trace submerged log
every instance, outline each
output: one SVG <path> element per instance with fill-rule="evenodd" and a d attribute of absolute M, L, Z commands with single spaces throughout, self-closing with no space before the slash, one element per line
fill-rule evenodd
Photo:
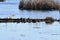
<path fill-rule="evenodd" d="M 48 17 L 44 19 L 36 19 L 26 18 L 28 19 L 24 18 L 0 18 L 0 23 L 12 23 L 10 22 L 15 23 L 21 23 L 19 22 L 23 23 L 27 23 L 25 22 L 32 23 L 41 22 L 45 22 L 46 24 L 50 24 L 54 22 L 55 21 L 60 22 L 60 18 L 59 20 L 51 18 L 52 17 Z"/>
<path fill-rule="evenodd" d="M 32 10 L 60 10 L 60 4 L 56 2 L 53 1 L 55 0 L 28 0 L 30 1 L 25 0 L 21 0 L 19 5 L 19 9 Z"/>

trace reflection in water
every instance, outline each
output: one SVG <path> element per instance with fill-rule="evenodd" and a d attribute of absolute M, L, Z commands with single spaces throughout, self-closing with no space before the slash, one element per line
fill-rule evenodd
<path fill-rule="evenodd" d="M 40 29 L 40 27 L 33 27 L 34 29 L 37 28 L 35 29 Z"/>
<path fill-rule="evenodd" d="M 7 29 L 5 29 L 6 26 L 3 27 L 3 25 L 5 25 L 5 24 L 1 23 L 0 28 L 1 29 L 1 33 L 3 33 L 4 32 L 5 33 L 6 32 L 6 34 L 4 36 L 6 35 L 8 37 L 8 35 L 11 37 L 13 36 L 14 37 L 14 39 L 23 39 L 24 38 L 24 40 L 26 39 L 30 39 L 31 36 L 31 39 L 35 39 L 35 37 L 37 37 L 36 39 L 43 39 L 44 38 L 45 39 L 45 38 L 48 39 L 48 38 L 46 38 L 47 35 L 50 38 L 50 35 L 52 39 L 52 36 L 55 38 L 54 35 L 56 35 L 57 37 L 60 37 L 58 35 L 60 35 L 60 31 L 59 30 L 60 30 L 60 27 L 59 26 L 60 26 L 60 24 L 58 22 L 55 23 L 55 22 L 52 24 L 51 25 L 47 25 L 44 22 L 41 22 L 39 23 L 37 22 L 37 23 L 19 23 L 19 24 L 16 24 L 16 23 L 7 23 Z M 13 32 L 13 30 L 16 30 Z M 3 35 L 3 34 L 0 34 L 0 35 Z M 2 26 L 3 28 L 1 28 Z M 42 38 L 40 38 L 41 36 Z M 7 35 L 7 34 L 9 34 Z M 3 31 L 3 32 L 2 32 Z M 40 35 L 40 36 L 39 36 Z"/>
<path fill-rule="evenodd" d="M 20 34 L 21 37 L 25 37 L 25 35 L 24 34 Z"/>
<path fill-rule="evenodd" d="M 53 35 L 60 35 L 60 34 L 50 34 Z"/>

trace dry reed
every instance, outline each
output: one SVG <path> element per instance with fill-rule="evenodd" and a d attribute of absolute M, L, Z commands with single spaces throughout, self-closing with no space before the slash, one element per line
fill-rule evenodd
<path fill-rule="evenodd" d="M 21 0 L 19 5 L 19 9 L 20 9 L 24 10 L 22 9 L 29 10 L 59 10 L 60 8 L 60 4 L 56 2 L 53 1 L 55 0 Z"/>

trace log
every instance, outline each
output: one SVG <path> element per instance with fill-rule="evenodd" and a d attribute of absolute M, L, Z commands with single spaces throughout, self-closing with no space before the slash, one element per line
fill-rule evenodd
<path fill-rule="evenodd" d="M 44 19 L 37 19 L 25 18 L 0 18 L 0 23 L 21 23 L 19 22 L 23 23 L 27 23 L 25 22 L 31 23 L 42 22 L 44 22 L 48 24 L 49 23 L 50 24 L 54 22 L 55 21 L 60 22 L 60 18 L 59 20 L 51 18 L 52 17 L 47 17 Z"/>

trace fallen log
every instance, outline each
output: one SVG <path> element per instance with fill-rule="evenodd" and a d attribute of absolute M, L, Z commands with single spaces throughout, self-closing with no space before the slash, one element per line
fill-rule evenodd
<path fill-rule="evenodd" d="M 59 20 L 51 18 L 52 17 L 47 17 L 44 19 L 36 19 L 26 18 L 28 19 L 24 18 L 0 18 L 0 23 L 21 23 L 19 22 L 23 23 L 27 23 L 25 22 L 31 23 L 42 22 L 49 23 L 50 24 L 54 22 L 55 21 L 60 22 L 60 18 Z"/>

